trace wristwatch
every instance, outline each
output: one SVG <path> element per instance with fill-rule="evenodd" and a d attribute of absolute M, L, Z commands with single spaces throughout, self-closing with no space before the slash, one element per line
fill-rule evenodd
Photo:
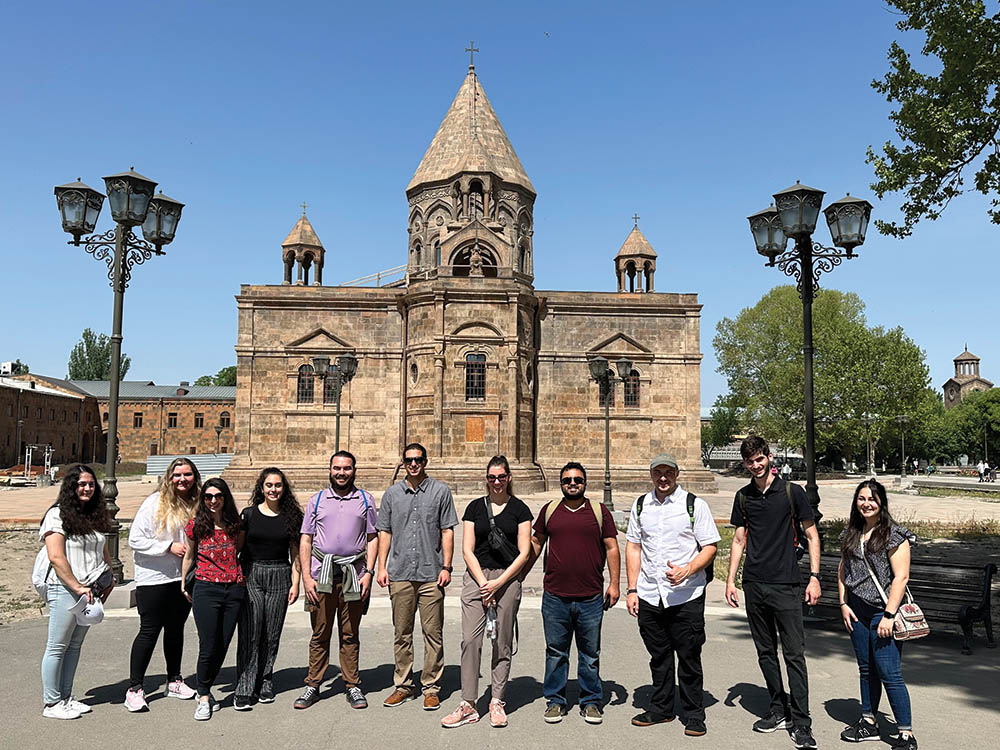
<path fill-rule="evenodd" d="M 453 571 L 453 566 L 444 566 L 443 565 L 442 570 L 447 571 L 450 575 Z"/>
<path fill-rule="evenodd" d="M 817 580 L 821 580 L 820 574 L 816 572 L 810 572 L 810 577 L 813 577 L 817 579 Z"/>
<path fill-rule="evenodd" d="M 888 619 L 895 619 L 897 613 L 893 612 L 888 612 L 890 611 L 886 610 L 884 611 L 883 612 L 883 618 Z"/>
<path fill-rule="evenodd" d="M 637 589 L 635 588 L 629 588 L 626 593 L 629 594 L 637 594 Z"/>

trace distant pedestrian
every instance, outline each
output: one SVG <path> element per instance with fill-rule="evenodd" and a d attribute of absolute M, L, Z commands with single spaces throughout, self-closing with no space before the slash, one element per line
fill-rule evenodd
<path fill-rule="evenodd" d="M 194 514 L 200 497 L 201 479 L 197 468 L 188 458 L 176 458 L 171 461 L 159 483 L 159 489 L 144 500 L 137 511 L 129 532 L 128 543 L 133 552 L 136 603 L 139 616 L 139 630 L 131 647 L 129 688 L 125 694 L 124 705 L 131 713 L 149 710 L 144 691 L 144 678 L 161 632 L 163 636 L 163 650 L 166 663 L 166 696 L 185 700 L 195 698 L 196 692 L 184 682 L 181 667 L 184 638 L 184 627 L 192 606 L 181 590 L 181 568 L 188 541 L 183 529 Z"/>
<path fill-rule="evenodd" d="M 808 705 L 808 680 L 804 648 L 805 639 L 801 603 L 814 604 L 820 597 L 819 574 L 820 544 L 813 511 L 804 491 L 795 484 L 774 478 L 769 469 L 771 458 L 767 443 L 757 435 L 743 440 L 741 451 L 744 465 L 753 480 L 736 493 L 730 520 L 735 528 L 726 588 L 727 603 L 734 608 L 739 604 L 735 578 L 745 549 L 747 558 L 742 577 L 748 622 L 770 699 L 768 714 L 753 724 L 753 731 L 767 733 L 790 728 L 793 744 L 800 749 L 815 748 Z M 796 555 L 797 522 L 801 524 L 808 543 L 811 574 L 803 595 Z M 779 636 L 790 688 L 785 692 L 778 660 L 778 640 Z"/>
<path fill-rule="evenodd" d="M 492 727 L 505 727 L 508 721 L 503 700 L 509 676 L 515 637 L 516 620 L 521 598 L 520 573 L 531 551 L 531 511 L 523 501 L 511 494 L 511 470 L 506 458 L 500 454 L 491 459 L 486 468 L 487 494 L 472 501 L 463 514 L 463 556 L 466 566 L 461 596 L 462 614 L 461 703 L 441 721 L 444 727 L 451 728 L 476 722 L 480 719 L 476 705 L 479 695 L 480 666 L 484 635 L 492 640 L 490 718 Z"/>
<path fill-rule="evenodd" d="M 39 537 L 45 545 L 50 565 L 46 578 L 46 601 L 49 608 L 48 637 L 41 665 L 41 673 L 44 705 L 42 716 L 55 719 L 74 719 L 92 711 L 90 706 L 73 698 L 73 684 L 83 642 L 90 628 L 74 610 L 83 598 L 89 604 L 106 601 L 114 587 L 110 556 L 105 544 L 105 534 L 111 531 L 111 521 L 107 514 L 104 498 L 93 470 L 80 464 L 71 467 L 64 476 L 56 502 L 44 514 L 39 530 Z"/>
<path fill-rule="evenodd" d="M 568 677 L 570 648 L 575 636 L 578 658 L 577 674 L 580 712 L 588 724 L 601 724 L 603 720 L 603 688 L 600 676 L 600 653 L 601 629 L 604 611 L 615 605 L 619 598 L 620 556 L 614 519 L 605 505 L 586 497 L 586 471 L 580 463 L 568 462 L 559 473 L 563 498 L 544 505 L 535 521 L 532 542 L 532 561 L 540 555 L 544 546 L 548 543 L 547 558 L 544 564 L 543 594 L 541 609 L 546 648 L 543 694 L 546 701 L 544 720 L 548 723 L 559 723 L 567 713 L 566 685 Z M 609 575 L 608 585 L 605 593 L 603 577 L 606 562 Z"/>
<path fill-rule="evenodd" d="M 899 731 L 900 741 L 894 746 L 906 750 L 916 750 L 917 742 L 913 735 L 910 700 L 901 672 L 902 643 L 893 639 L 894 618 L 903 600 L 910 572 L 910 532 L 895 522 L 889 512 L 887 494 L 883 485 L 875 480 L 867 480 L 858 485 L 855 491 L 848 524 L 841 535 L 841 560 L 838 577 L 839 598 L 843 623 L 850 634 L 858 662 L 860 681 L 861 719 L 841 732 L 841 739 L 850 742 L 875 741 L 881 739 L 876 721 L 883 685 Z"/>
<path fill-rule="evenodd" d="M 671 721 L 674 717 L 675 691 L 675 654 L 686 736 L 701 736 L 706 734 L 701 653 L 705 638 L 705 591 L 720 537 L 708 505 L 678 485 L 679 466 L 672 455 L 663 454 L 651 459 L 650 471 L 653 487 L 651 492 L 637 498 L 631 509 L 627 530 L 626 567 L 628 586 L 626 603 L 629 614 L 637 618 L 640 635 L 650 656 L 653 690 L 649 708 L 632 719 L 631 724 L 642 727 Z"/>
<path fill-rule="evenodd" d="M 984 480 L 985 465 L 982 459 L 980 459 L 976 466 L 977 471 L 979 479 L 978 480 L 981 484 Z"/>
<path fill-rule="evenodd" d="M 303 513 L 282 470 L 270 466 L 259 473 L 250 500 L 250 505 L 241 512 L 241 532 L 243 536 L 241 563 L 246 580 L 246 601 L 238 624 L 237 675 L 233 706 L 237 710 L 249 710 L 254 700 L 267 704 L 274 701 L 273 671 L 287 609 L 298 599 L 300 582 L 299 539 Z"/>
<path fill-rule="evenodd" d="M 228 485 L 221 478 L 211 478 L 201 488 L 200 502 L 195 515 L 184 528 L 189 541 L 182 566 L 184 593 L 190 600 L 199 637 L 199 653 L 197 663 L 197 689 L 198 697 L 194 718 L 199 721 L 208 721 L 219 706 L 210 692 L 218 675 L 237 626 L 246 595 L 245 579 L 238 560 L 241 534 L 239 513 Z M 187 573 L 194 568 L 194 581 L 188 591 Z"/>
<path fill-rule="evenodd" d="M 780 471 L 780 475 L 786 482 L 791 480 L 792 474 L 792 469 L 789 463 L 786 461 L 782 466 Z"/>

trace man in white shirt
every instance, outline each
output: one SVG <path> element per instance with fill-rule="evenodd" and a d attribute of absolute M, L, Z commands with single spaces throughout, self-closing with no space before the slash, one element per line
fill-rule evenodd
<path fill-rule="evenodd" d="M 649 726 L 674 720 L 675 657 L 686 736 L 700 736 L 706 734 L 701 650 L 705 641 L 704 624 L 705 587 L 712 574 L 711 567 L 720 537 L 707 503 L 682 489 L 677 483 L 679 468 L 674 456 L 663 454 L 655 457 L 650 464 L 653 491 L 637 498 L 631 510 L 627 532 L 626 567 L 628 586 L 626 610 L 637 619 L 640 633 L 650 657 L 653 693 L 649 709 L 631 719 L 634 726 Z"/>

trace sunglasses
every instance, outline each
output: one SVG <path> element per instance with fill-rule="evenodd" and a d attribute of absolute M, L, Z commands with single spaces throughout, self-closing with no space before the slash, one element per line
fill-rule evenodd
<path fill-rule="evenodd" d="M 405 464 L 422 464 L 426 462 L 426 459 L 422 457 L 404 457 L 402 461 Z"/>
<path fill-rule="evenodd" d="M 221 493 L 205 493 L 201 496 L 203 500 L 223 500 L 225 496 Z"/>
<path fill-rule="evenodd" d="M 494 475 L 488 474 L 486 477 L 487 481 L 494 482 L 500 482 L 508 478 L 510 474 L 505 473 Z"/>
<path fill-rule="evenodd" d="M 582 485 L 586 483 L 585 479 L 581 477 L 566 477 L 561 479 L 561 485 L 573 485 L 578 484 Z"/>

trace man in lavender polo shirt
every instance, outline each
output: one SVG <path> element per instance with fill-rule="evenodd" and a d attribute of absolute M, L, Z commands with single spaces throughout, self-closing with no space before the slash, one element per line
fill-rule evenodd
<path fill-rule="evenodd" d="M 303 588 L 307 598 L 312 628 L 309 650 L 309 669 L 305 681 L 306 689 L 293 705 L 297 709 L 306 709 L 318 700 L 320 686 L 329 662 L 332 630 L 335 618 L 338 624 L 340 665 L 348 704 L 355 709 L 367 708 L 367 702 L 360 688 L 359 664 L 359 627 L 366 598 L 369 594 L 377 555 L 376 510 L 372 495 L 355 486 L 355 457 L 347 451 L 337 451 L 330 459 L 330 487 L 312 496 L 304 512 L 299 551 Z"/>

